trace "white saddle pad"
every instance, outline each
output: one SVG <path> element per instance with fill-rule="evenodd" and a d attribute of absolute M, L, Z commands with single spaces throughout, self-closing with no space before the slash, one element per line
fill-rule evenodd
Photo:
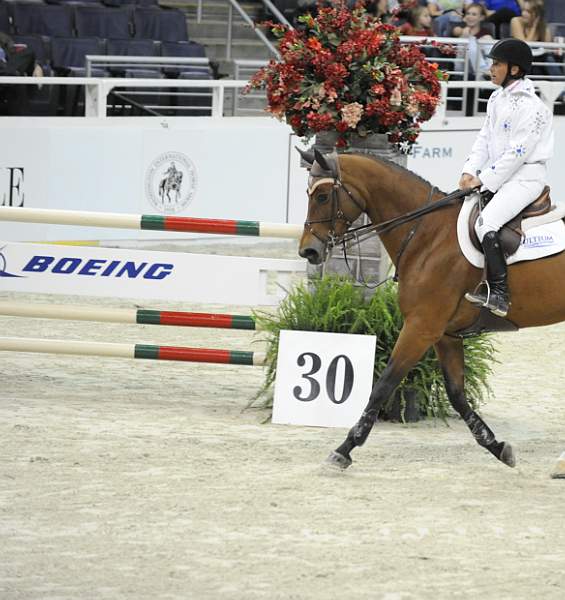
<path fill-rule="evenodd" d="M 565 250 L 565 224 L 562 219 L 565 215 L 565 206 L 553 207 L 549 214 L 523 220 L 522 226 L 525 236 L 516 252 L 507 259 L 507 264 L 536 259 L 559 253 Z M 469 215 L 479 199 L 479 194 L 472 194 L 466 197 L 459 214 L 457 225 L 457 234 L 460 247 L 466 259 L 474 266 L 480 268 L 484 268 L 484 255 L 473 246 L 469 234 Z"/>

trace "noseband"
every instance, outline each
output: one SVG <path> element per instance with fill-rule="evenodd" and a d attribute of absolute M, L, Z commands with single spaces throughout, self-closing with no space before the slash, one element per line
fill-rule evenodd
<path fill-rule="evenodd" d="M 366 209 L 354 196 L 337 175 L 332 177 L 320 177 L 308 190 L 308 196 L 311 197 L 314 192 L 321 184 L 332 183 L 331 198 L 332 213 L 328 218 L 312 220 L 306 220 L 304 225 L 312 235 L 324 244 L 335 245 L 339 240 L 335 233 L 336 224 L 342 221 L 346 226 L 345 231 L 347 231 L 354 221 L 348 218 L 342 210 L 339 197 L 339 192 L 342 188 L 356 207 L 363 213 Z M 330 226 L 327 237 L 324 239 L 314 231 L 313 224 L 330 223 Z"/>

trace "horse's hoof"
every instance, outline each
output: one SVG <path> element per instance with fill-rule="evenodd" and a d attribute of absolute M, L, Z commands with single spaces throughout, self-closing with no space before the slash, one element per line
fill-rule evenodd
<path fill-rule="evenodd" d="M 507 442 L 503 442 L 503 446 L 501 454 L 500 459 L 503 463 L 512 468 L 516 467 L 516 461 L 514 453 L 511 445 Z"/>
<path fill-rule="evenodd" d="M 335 451 L 332 451 L 326 460 L 324 465 L 341 470 L 344 470 L 349 467 L 352 463 L 352 459 L 348 456 L 347 457 Z"/>

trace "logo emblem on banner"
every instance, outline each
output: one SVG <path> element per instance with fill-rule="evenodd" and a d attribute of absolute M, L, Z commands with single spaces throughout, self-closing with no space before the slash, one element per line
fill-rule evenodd
<path fill-rule="evenodd" d="M 164 214 L 175 214 L 184 211 L 195 195 L 197 180 L 195 166 L 187 156 L 179 152 L 171 152 L 162 153 L 151 163 L 147 171 L 145 181 L 146 194 L 152 206 L 158 211 Z"/>
<path fill-rule="evenodd" d="M 0 248 L 0 277 L 21 277 L 21 276 L 8 272 L 7 267 L 7 261 L 2 251 L 5 249 L 5 246 L 1 247 Z"/>

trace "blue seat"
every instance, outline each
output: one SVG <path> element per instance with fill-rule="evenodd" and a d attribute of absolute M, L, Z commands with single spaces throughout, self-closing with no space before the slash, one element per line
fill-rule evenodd
<path fill-rule="evenodd" d="M 192 41 L 186 42 L 161 42 L 161 56 L 166 57 L 193 58 L 206 58 L 206 51 L 202 44 Z M 187 74 L 187 78 L 192 78 L 209 79 L 213 77 L 209 66 L 204 65 L 200 66 L 190 66 L 166 67 L 165 72 L 169 75 L 180 77 L 184 74 Z"/>
<path fill-rule="evenodd" d="M 53 38 L 51 41 L 51 63 L 55 72 L 62 75 L 85 76 L 86 55 L 102 55 L 106 54 L 105 41 L 97 38 Z M 104 76 L 106 73 L 100 69 L 92 76 Z"/>
<path fill-rule="evenodd" d="M 159 55 L 159 43 L 152 40 L 132 39 L 107 40 L 107 52 L 108 56 L 135 56 L 154 57 Z M 162 74 L 159 67 L 152 68 L 147 66 L 139 67 L 109 67 L 109 71 L 115 76 L 154 78 L 160 78 Z"/>
<path fill-rule="evenodd" d="M 14 3 L 13 8 L 13 24 L 14 32 L 21 35 L 39 35 L 65 37 L 74 35 L 74 27 L 73 10 L 71 6 L 63 5 L 48 5 L 32 3 Z"/>
<path fill-rule="evenodd" d="M 135 38 L 139 38 L 152 39 L 164 41 L 188 41 L 188 34 L 185 14 L 181 11 L 177 9 L 167 9 L 138 7 L 134 11 Z"/>
<path fill-rule="evenodd" d="M 86 55 L 105 55 L 105 40 L 94 38 L 51 38 L 51 64 L 56 75 L 81 77 L 86 75 Z M 57 115 L 83 115 L 84 97 L 84 90 L 82 86 L 59 86 L 56 92 Z M 108 75 L 107 71 L 103 69 L 94 69 L 91 75 L 95 77 L 104 77 Z"/>
<path fill-rule="evenodd" d="M 153 57 L 159 55 L 159 43 L 151 39 L 107 39 L 107 55 L 130 56 L 146 56 Z"/>
<path fill-rule="evenodd" d="M 109 8 L 101 6 L 77 6 L 75 9 L 75 20 L 77 35 L 79 37 L 122 38 L 127 38 L 131 36 L 133 25 L 131 19 L 131 11 L 126 8 Z"/>

